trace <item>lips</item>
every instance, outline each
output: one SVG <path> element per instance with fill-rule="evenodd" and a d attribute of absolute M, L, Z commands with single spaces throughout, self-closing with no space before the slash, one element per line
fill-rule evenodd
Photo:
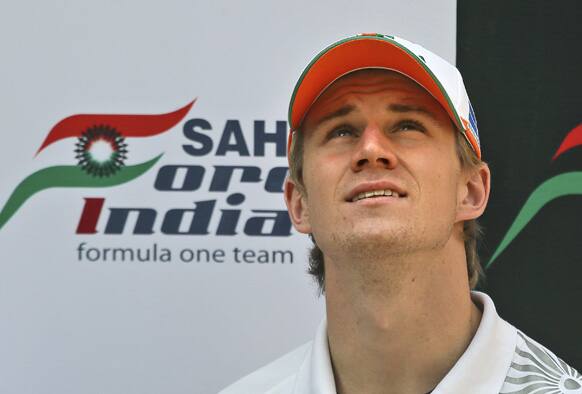
<path fill-rule="evenodd" d="M 381 197 L 402 198 L 407 196 L 406 192 L 400 187 L 390 182 L 373 182 L 369 183 L 360 184 L 350 191 L 346 198 L 346 202 L 355 202 L 366 199 L 371 199 Z"/>

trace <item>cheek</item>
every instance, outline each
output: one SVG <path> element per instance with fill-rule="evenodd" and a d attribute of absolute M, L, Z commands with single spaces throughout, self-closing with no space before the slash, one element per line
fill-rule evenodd
<path fill-rule="evenodd" d="M 317 154 L 311 155 L 306 153 L 304 160 L 303 174 L 303 178 L 307 191 L 308 196 L 314 195 L 312 196 L 324 195 L 333 190 L 337 187 L 337 179 L 339 175 L 338 164 L 340 163 L 335 163 L 333 158 L 328 156 L 325 157 L 321 154 Z"/>
<path fill-rule="evenodd" d="M 303 178 L 307 194 L 306 204 L 312 225 L 323 222 L 331 218 L 337 209 L 338 195 L 338 188 L 341 178 L 341 170 L 329 160 L 310 160 L 305 162 Z"/>
<path fill-rule="evenodd" d="M 425 167 L 427 176 L 431 185 L 431 188 L 440 206 L 456 206 L 458 190 L 458 182 L 460 175 L 460 164 L 456 158 L 456 149 L 454 143 L 453 134 L 447 140 L 437 145 L 437 149 L 427 156 L 433 158 Z"/>
<path fill-rule="evenodd" d="M 434 163 L 425 175 L 426 183 L 429 187 L 425 194 L 429 200 L 429 205 L 436 211 L 443 209 L 449 210 L 455 208 L 457 204 L 458 192 L 458 179 L 459 175 L 455 168 L 447 167 L 447 163 Z"/>

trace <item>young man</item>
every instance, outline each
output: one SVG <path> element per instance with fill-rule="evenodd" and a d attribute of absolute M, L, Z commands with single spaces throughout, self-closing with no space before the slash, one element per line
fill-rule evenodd
<path fill-rule="evenodd" d="M 498 317 L 491 299 L 483 293 L 473 292 L 481 270 L 475 250 L 478 228 L 475 221 L 484 211 L 489 197 L 490 171 L 482 160 L 476 121 L 458 69 L 422 47 L 396 37 L 372 34 L 347 38 L 326 48 L 309 64 L 297 83 L 290 105 L 290 177 L 286 182 L 285 198 L 292 222 L 298 231 L 312 236 L 315 245 L 311 255 L 310 272 L 315 275 L 326 297 L 326 315 L 314 340 L 225 389 L 222 393 L 368 394 L 409 393 L 582 393 L 582 376 L 549 351 Z"/>

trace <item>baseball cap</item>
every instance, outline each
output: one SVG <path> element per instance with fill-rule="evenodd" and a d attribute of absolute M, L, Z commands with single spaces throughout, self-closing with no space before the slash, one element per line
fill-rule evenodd
<path fill-rule="evenodd" d="M 294 134 L 298 129 L 308 111 L 320 95 L 335 81 L 344 75 L 357 70 L 371 68 L 389 69 L 400 73 L 415 81 L 436 99 L 446 111 L 453 122 L 466 139 L 478 158 L 481 158 L 481 153 L 477 122 L 460 73 L 457 68 L 435 54 L 421 46 L 395 36 L 373 33 L 365 33 L 343 39 L 332 44 L 319 53 L 304 70 L 295 86 L 289 106 L 289 122 L 291 130 L 288 141 L 288 151 L 290 150 Z"/>

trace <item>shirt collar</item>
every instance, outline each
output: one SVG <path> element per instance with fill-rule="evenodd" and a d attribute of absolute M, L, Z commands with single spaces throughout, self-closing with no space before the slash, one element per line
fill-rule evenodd
<path fill-rule="evenodd" d="M 517 337 L 517 330 L 498 316 L 492 299 L 484 293 L 472 292 L 471 296 L 475 303 L 482 306 L 483 312 L 479 327 L 468 347 L 453 367 L 433 391 L 434 394 L 455 393 L 467 393 L 467 388 L 471 388 L 471 393 L 478 394 L 484 394 L 497 393 L 501 389 L 512 360 L 515 349 Z"/>
<path fill-rule="evenodd" d="M 336 394 L 336 390 L 335 383 L 328 344 L 327 331 L 327 319 L 324 317 L 318 328 L 312 346 L 298 372 L 293 394 Z"/>
<path fill-rule="evenodd" d="M 453 367 L 432 392 L 434 394 L 447 394 L 466 393 L 469 386 L 473 394 L 488 394 L 498 391 L 502 386 L 513 356 L 517 334 L 516 329 L 498 316 L 493 302 L 490 297 L 483 293 L 472 291 L 471 296 L 475 303 L 482 306 L 483 312 L 480 324 L 476 333 L 466 350 Z M 327 321 L 325 317 L 320 324 L 312 346 L 298 372 L 293 394 L 336 394 L 336 389 L 329 351 L 327 335 Z"/>

